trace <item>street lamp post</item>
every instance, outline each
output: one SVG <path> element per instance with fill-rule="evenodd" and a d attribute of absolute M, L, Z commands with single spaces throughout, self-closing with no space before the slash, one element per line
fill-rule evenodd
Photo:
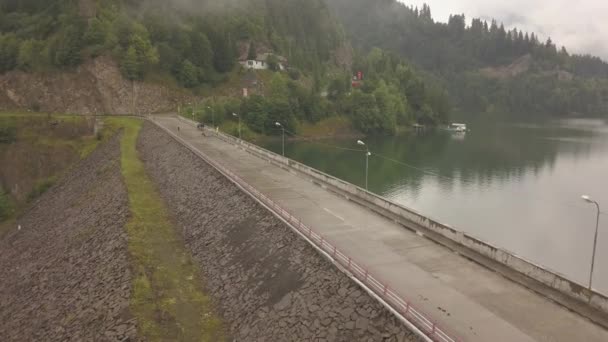
<path fill-rule="evenodd" d="M 238 118 L 239 122 L 238 128 L 239 134 L 239 139 L 242 140 L 241 127 L 241 118 L 238 114 L 234 113 L 233 112 L 233 116 Z"/>
<path fill-rule="evenodd" d="M 594 241 L 592 258 L 590 275 L 589 284 L 589 290 L 591 293 L 592 289 L 593 276 L 596 253 L 597 242 L 599 229 L 599 224 L 600 214 L 601 212 L 599 203 L 591 198 L 590 196 L 585 195 L 581 197 L 585 201 L 591 204 L 595 204 L 595 205 L 597 209 L 597 216 L 595 234 Z M 591 299 L 591 295 L 589 298 Z"/>
<path fill-rule="evenodd" d="M 211 110 L 212 114 L 212 120 L 213 128 L 215 129 L 216 126 L 215 123 L 214 110 L 209 106 L 206 107 L 210 110 Z"/>
<path fill-rule="evenodd" d="M 369 190 L 368 185 L 369 165 L 369 157 L 371 156 L 371 152 L 370 152 L 368 147 L 367 146 L 363 141 L 359 140 L 358 139 L 357 144 L 365 147 L 366 149 L 366 161 L 365 180 L 365 186 L 366 190 Z"/>
<path fill-rule="evenodd" d="M 285 129 L 281 123 L 277 122 L 275 124 L 276 126 L 281 128 L 282 130 L 282 154 L 284 158 L 285 156 Z"/>

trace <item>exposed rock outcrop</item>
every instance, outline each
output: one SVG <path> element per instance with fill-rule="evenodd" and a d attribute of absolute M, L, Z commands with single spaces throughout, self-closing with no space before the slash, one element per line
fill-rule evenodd
<path fill-rule="evenodd" d="M 159 84 L 146 82 L 132 82 L 123 78 L 117 63 L 111 57 L 99 57 L 85 63 L 72 71 L 42 74 L 38 73 L 27 73 L 20 71 L 12 71 L 0 76 L 0 110 L 19 109 L 27 109 L 45 112 L 88 114 L 133 114 L 166 112 L 175 111 L 178 103 L 187 102 L 192 99 L 192 95 L 184 91 L 170 88 Z"/>
<path fill-rule="evenodd" d="M 528 71 L 533 62 L 533 58 L 531 55 L 527 54 L 515 60 L 512 64 L 503 66 L 495 67 L 490 67 L 484 68 L 480 70 L 481 74 L 489 78 L 506 79 L 510 78 L 515 77 Z"/>

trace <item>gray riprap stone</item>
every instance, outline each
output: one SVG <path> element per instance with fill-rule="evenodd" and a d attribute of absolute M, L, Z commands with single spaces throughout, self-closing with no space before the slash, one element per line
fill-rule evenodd
<path fill-rule="evenodd" d="M 205 286 L 222 315 L 229 334 L 236 336 L 243 325 L 255 326 L 242 341 L 315 341 L 329 338 L 330 327 L 354 325 L 344 311 L 354 312 L 356 308 L 370 308 L 381 314 L 369 324 L 382 332 L 391 332 L 396 329 L 407 334 L 412 341 L 416 340 L 405 327 L 377 302 L 318 253 L 287 226 L 201 159 L 151 124 L 146 123 L 140 134 L 138 149 L 145 162 L 146 171 L 155 182 L 176 220 L 177 226 L 196 265 L 200 268 Z M 346 329 L 331 337 L 331 341 L 346 342 L 363 341 L 374 336 L 366 330 Z M 264 307 L 269 311 L 266 316 L 254 314 Z"/>
<path fill-rule="evenodd" d="M 7 232 L 0 241 L 0 342 L 33 341 L 117 341 L 123 339 L 137 341 L 136 322 L 129 316 L 129 301 L 131 293 L 131 264 L 129 258 L 127 235 L 124 228 L 129 216 L 127 192 L 121 175 L 119 137 L 117 136 L 102 144 L 84 160 L 77 163 L 44 194 L 31 204 L 19 218 L 19 223 L 24 229 Z"/>
<path fill-rule="evenodd" d="M 367 330 L 369 322 L 369 321 L 367 318 L 361 317 L 360 318 L 359 317 L 355 323 L 355 325 L 356 329 Z"/>

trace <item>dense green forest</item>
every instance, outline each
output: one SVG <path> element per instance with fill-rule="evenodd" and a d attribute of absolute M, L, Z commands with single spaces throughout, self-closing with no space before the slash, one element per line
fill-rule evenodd
<path fill-rule="evenodd" d="M 194 87 L 202 83 L 222 81 L 221 75 L 232 70 L 237 58 L 237 41 L 255 40 L 268 45 L 277 53 L 288 57 L 292 65 L 307 70 L 313 70 L 321 74 L 335 46 L 339 46 L 344 38 L 321 0 L 304 1 L 258 0 L 227 1 L 217 4 L 211 0 L 184 0 L 175 2 L 156 0 L 129 0 L 85 1 L 63 0 L 49 2 L 42 0 L 1 0 L 0 5 L 0 72 L 17 68 L 28 71 L 70 67 L 80 64 L 84 59 L 110 53 L 119 60 L 125 75 L 131 79 L 143 79 L 147 72 L 167 72 L 174 76 L 183 86 Z M 92 7 L 90 17 L 83 13 L 83 3 Z"/>
<path fill-rule="evenodd" d="M 608 65 L 597 57 L 572 55 L 549 40 L 541 42 L 535 34 L 476 19 L 469 24 L 463 14 L 452 16 L 448 23 L 434 22 L 430 7 L 410 8 L 394 0 L 230 0 L 226 1 L 198 0 L 163 1 L 159 0 L 59 0 L 50 2 L 42 0 L 0 0 L 0 73 L 16 70 L 44 73 L 71 69 L 97 56 L 110 56 L 117 61 L 124 76 L 131 80 L 169 80 L 194 91 L 222 86 L 239 67 L 237 62 L 245 47 L 247 56 L 254 59 L 259 51 L 272 51 L 270 63 L 276 64 L 276 56 L 284 56 L 288 62 L 286 71 L 276 70 L 265 96 L 256 95 L 246 99 L 218 99 L 201 105 L 197 112 L 203 118 L 217 115 L 219 121 L 232 118 L 232 111 L 241 113 L 250 129 L 263 134 L 277 134 L 275 122 L 280 121 L 294 131 L 303 120 L 313 123 L 333 115 L 346 115 L 360 131 L 367 133 L 393 133 L 401 125 L 406 126 L 416 122 L 429 125 L 448 123 L 451 110 L 529 115 L 600 115 L 608 106 Z M 351 43 L 354 47 L 347 62 L 340 61 L 338 50 L 350 51 Z M 353 75 L 363 74 L 363 79 L 353 82 Z"/>
<path fill-rule="evenodd" d="M 363 50 L 378 47 L 391 51 L 411 60 L 414 64 L 438 76 L 449 90 L 453 105 L 462 110 L 519 113 L 526 115 L 569 115 L 573 114 L 600 115 L 608 111 L 608 64 L 596 57 L 569 54 L 566 48 L 559 48 L 550 38 L 543 42 L 533 33 L 523 32 L 515 28 L 507 30 L 502 24 L 475 19 L 468 23 L 464 15 L 452 15 L 447 23 L 433 21 L 431 7 L 415 8 L 409 7 L 395 0 L 327 0 L 349 34 L 355 46 Z M 523 69 L 511 74 L 503 69 L 493 75 L 487 68 L 512 65 Z"/>
<path fill-rule="evenodd" d="M 259 133 L 272 134 L 275 121 L 285 122 L 294 131 L 298 121 L 316 122 L 330 115 L 349 115 L 357 128 L 366 133 L 394 133 L 398 124 L 405 125 L 416 121 L 432 124 L 446 123 L 448 115 L 447 96 L 437 85 L 432 85 L 403 59 L 377 50 L 358 53 L 354 70 L 345 70 L 333 54 L 338 49 L 350 46 L 341 27 L 323 0 L 241 0 L 237 1 L 187 0 L 172 2 L 157 0 L 127 0 L 89 1 L 61 0 L 50 3 L 42 0 L 0 0 L 0 73 L 16 69 L 31 72 L 42 72 L 72 68 L 91 58 L 103 55 L 113 56 L 119 63 L 124 76 L 132 80 L 146 80 L 151 75 L 166 75 L 185 88 L 220 85 L 234 69 L 243 43 L 249 46 L 248 57 L 255 58 L 260 47 L 285 57 L 289 64 L 289 69 L 273 78 L 270 95 L 266 97 L 254 96 L 244 101 L 231 99 L 212 104 L 222 119 L 238 106 L 244 114 L 251 129 Z M 353 73 L 364 70 L 367 77 L 362 88 L 352 92 L 351 81 Z M 321 96 L 329 86 L 332 96 Z M 301 82 L 302 77 L 310 82 Z"/>
<path fill-rule="evenodd" d="M 321 96 L 316 90 L 307 88 L 284 73 L 275 73 L 269 85 L 269 96 L 254 95 L 243 100 L 236 98 L 220 99 L 189 110 L 197 112 L 203 121 L 219 124 L 225 120 L 232 119 L 232 113 L 239 112 L 247 125 L 253 132 L 271 135 L 281 133 L 274 123 L 279 122 L 289 131 L 293 132 L 297 131 L 297 123 L 305 121 L 313 123 L 335 115 L 343 115 L 349 118 L 357 130 L 366 133 L 395 133 L 398 126 L 406 126 L 416 122 L 431 125 L 437 125 L 447 122 L 449 115 L 448 97 L 444 89 L 432 82 L 401 58 L 394 54 L 375 48 L 369 54 L 356 56 L 352 69 L 362 71 L 366 77 L 353 89 L 351 71 L 335 70 L 327 79 L 326 96 Z"/>

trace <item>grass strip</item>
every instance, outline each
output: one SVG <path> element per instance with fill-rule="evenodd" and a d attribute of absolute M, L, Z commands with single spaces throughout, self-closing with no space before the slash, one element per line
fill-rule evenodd
<path fill-rule="evenodd" d="M 170 220 L 168 212 L 154 184 L 147 175 L 136 149 L 137 138 L 143 121 L 129 118 L 110 118 L 108 124 L 124 129 L 121 141 L 121 158 L 122 172 L 128 191 L 131 218 L 126 227 L 129 238 L 129 249 L 134 264 L 133 291 L 131 298 L 131 311 L 137 319 L 140 336 L 150 341 L 220 341 L 224 340 L 221 322 L 214 314 L 211 302 L 202 290 L 198 273 L 176 232 Z"/>

